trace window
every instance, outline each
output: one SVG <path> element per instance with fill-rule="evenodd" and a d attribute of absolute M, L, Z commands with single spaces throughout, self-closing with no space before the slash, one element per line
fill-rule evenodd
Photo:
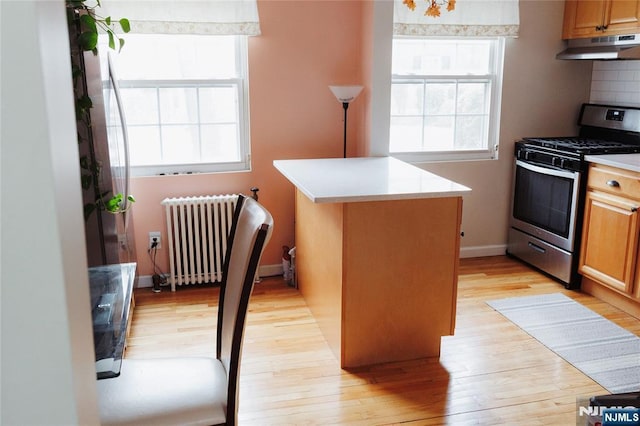
<path fill-rule="evenodd" d="M 393 43 L 390 136 L 390 154 L 409 161 L 452 160 L 495 158 L 497 154 L 501 85 L 502 63 L 504 48 L 503 39 L 498 37 L 482 39 L 474 38 L 457 39 L 441 38 L 413 38 L 395 37 Z"/>
<path fill-rule="evenodd" d="M 221 36 L 128 34 L 125 45 L 117 59 L 117 72 L 125 111 L 130 144 L 131 171 L 133 176 L 180 173 L 249 170 L 250 166 L 247 63 L 247 49 L 246 36 Z"/>

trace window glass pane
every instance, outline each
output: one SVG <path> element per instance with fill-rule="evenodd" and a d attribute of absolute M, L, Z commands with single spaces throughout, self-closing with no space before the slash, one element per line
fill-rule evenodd
<path fill-rule="evenodd" d="M 454 149 L 455 120 L 455 116 L 429 116 L 425 118 L 425 125 L 424 129 L 425 135 L 425 143 L 424 150 L 429 151 L 446 151 Z"/>
<path fill-rule="evenodd" d="M 422 133 L 423 121 L 422 117 L 391 117 L 390 150 L 392 152 L 407 152 L 422 151 Z"/>
<path fill-rule="evenodd" d="M 436 39 L 394 39 L 392 62 L 392 73 L 405 75 L 452 74 L 462 75 L 469 74 L 486 74 L 490 72 L 491 66 L 490 60 L 491 40 L 458 40 Z"/>
<path fill-rule="evenodd" d="M 153 88 L 123 88 L 121 91 L 123 105 L 125 109 L 127 125 L 151 124 L 155 124 L 159 123 L 158 108 L 158 98 L 157 89 Z"/>
<path fill-rule="evenodd" d="M 424 85 L 421 83 L 417 84 L 411 83 L 406 83 L 402 84 L 396 84 L 392 85 L 391 102 L 391 115 L 422 115 L 423 111 L 424 97 Z"/>
<path fill-rule="evenodd" d="M 213 88 L 201 88 L 199 91 L 200 113 L 201 115 L 200 119 L 202 123 L 212 123 L 237 122 L 238 102 L 238 91 L 236 87 L 217 87 Z"/>
<path fill-rule="evenodd" d="M 426 88 L 426 109 L 425 113 L 428 115 L 454 114 L 456 109 L 456 84 L 455 83 L 427 83 Z"/>
<path fill-rule="evenodd" d="M 485 116 L 458 116 L 456 119 L 456 128 L 455 149 L 463 150 L 483 149 L 485 136 L 484 126 Z"/>
<path fill-rule="evenodd" d="M 461 83 L 458 88 L 457 112 L 461 114 L 470 113 L 484 113 L 486 110 L 486 97 L 488 89 L 486 81 L 482 83 Z"/>
<path fill-rule="evenodd" d="M 163 123 L 172 124 L 198 123 L 197 92 L 195 88 L 164 88 L 159 90 L 160 106 L 160 115 Z"/>
<path fill-rule="evenodd" d="M 202 133 L 202 149 L 203 161 L 218 162 L 223 162 L 240 161 L 240 155 L 237 140 L 237 126 L 229 124 L 222 124 L 220 125 L 204 125 L 201 127 Z"/>
<path fill-rule="evenodd" d="M 126 35 L 126 44 L 118 56 L 118 74 L 120 79 L 133 80 L 203 79 L 225 77 L 233 77 L 239 75 L 235 47 L 235 40 L 233 36 L 184 35 L 148 34 L 130 34 Z"/>
<path fill-rule="evenodd" d="M 175 125 L 171 126 L 161 126 L 163 164 L 186 164 L 199 162 L 199 129 L 197 125 Z"/>
<path fill-rule="evenodd" d="M 128 126 L 128 130 L 130 145 L 130 161 L 133 166 L 152 165 L 161 163 L 161 148 L 160 131 L 158 126 Z"/>

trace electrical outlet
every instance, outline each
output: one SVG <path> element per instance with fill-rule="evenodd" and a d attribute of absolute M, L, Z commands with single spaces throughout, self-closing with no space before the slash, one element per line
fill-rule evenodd
<path fill-rule="evenodd" d="M 155 247 L 156 249 L 160 249 L 161 247 L 161 233 L 157 231 L 153 231 L 155 232 L 149 232 L 149 241 L 148 248 L 150 249 L 154 248 L 152 244 L 157 243 Z"/>

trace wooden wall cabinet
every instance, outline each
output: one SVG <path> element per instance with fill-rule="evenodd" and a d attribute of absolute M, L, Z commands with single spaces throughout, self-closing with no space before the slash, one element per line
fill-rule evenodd
<path fill-rule="evenodd" d="M 585 280 L 583 278 L 583 287 L 587 292 L 595 286 L 602 286 L 635 303 L 640 307 L 640 266 L 638 262 L 640 254 L 640 184 L 640 173 L 633 172 L 592 163 L 589 172 L 585 209 L 583 234 L 579 270 Z"/>
<path fill-rule="evenodd" d="M 563 39 L 569 39 L 595 37 L 610 35 L 628 34 L 640 32 L 640 0 L 566 0 L 565 5 L 563 31 Z"/>

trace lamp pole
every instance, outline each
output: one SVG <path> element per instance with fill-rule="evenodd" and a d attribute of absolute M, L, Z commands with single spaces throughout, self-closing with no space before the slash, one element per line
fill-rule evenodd
<path fill-rule="evenodd" d="M 343 158 L 346 158 L 347 140 L 347 111 L 349 104 L 348 102 L 343 102 L 344 116 L 344 132 L 343 130 L 344 135 L 343 140 L 344 140 L 343 145 L 344 145 L 343 150 Z"/>

